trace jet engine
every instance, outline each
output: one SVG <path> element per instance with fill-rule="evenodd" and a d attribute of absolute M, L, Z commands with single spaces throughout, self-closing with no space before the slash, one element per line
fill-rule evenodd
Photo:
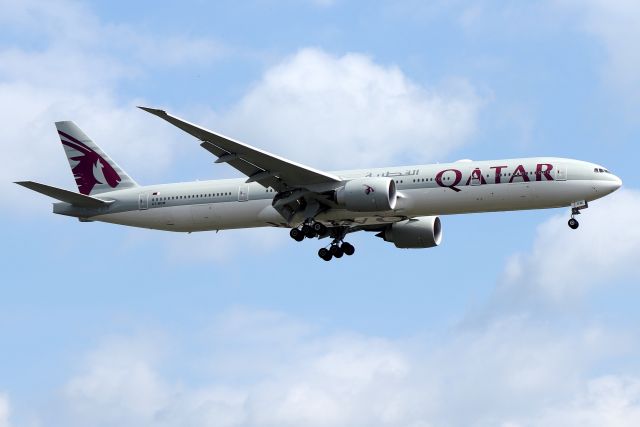
<path fill-rule="evenodd" d="M 393 179 L 386 177 L 374 177 L 370 178 L 359 178 L 348 181 L 344 186 L 337 190 L 335 195 L 337 203 L 348 210 L 358 212 L 374 212 L 389 211 L 395 209 L 397 198 L 396 185 Z"/>
<path fill-rule="evenodd" d="M 392 242 L 398 248 L 428 248 L 438 246 L 442 240 L 442 230 L 440 218 L 436 216 L 430 216 L 428 217 L 419 217 L 398 222 L 391 224 L 383 231 L 377 235 L 388 242 Z"/>

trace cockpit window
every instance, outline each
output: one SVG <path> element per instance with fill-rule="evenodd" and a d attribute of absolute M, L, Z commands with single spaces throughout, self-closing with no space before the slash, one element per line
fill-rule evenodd
<path fill-rule="evenodd" d="M 608 173 L 610 174 L 611 172 L 609 170 L 601 168 L 594 168 L 594 172 L 597 173 Z"/>

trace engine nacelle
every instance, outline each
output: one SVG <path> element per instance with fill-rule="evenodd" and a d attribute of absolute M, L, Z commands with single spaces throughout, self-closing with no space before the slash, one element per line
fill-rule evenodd
<path fill-rule="evenodd" d="M 389 211 L 395 209 L 397 198 L 396 185 L 393 179 L 386 177 L 373 177 L 369 178 L 359 178 L 348 181 L 345 186 L 337 190 L 336 195 L 336 200 L 339 205 L 344 207 L 348 210 L 358 212 L 374 212 Z"/>
<path fill-rule="evenodd" d="M 431 216 L 427 217 L 419 217 L 390 224 L 387 229 L 378 235 L 388 242 L 392 242 L 398 248 L 428 248 L 438 246 L 442 240 L 442 228 L 440 219 L 436 216 Z"/>

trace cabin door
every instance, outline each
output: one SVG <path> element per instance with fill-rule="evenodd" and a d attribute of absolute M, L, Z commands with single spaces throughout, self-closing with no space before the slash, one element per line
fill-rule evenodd
<path fill-rule="evenodd" d="M 148 209 L 148 200 L 149 196 L 148 193 L 142 193 L 144 194 L 139 194 L 139 210 L 144 210 Z"/>
<path fill-rule="evenodd" d="M 248 201 L 249 195 L 249 186 L 245 184 L 241 184 L 239 188 L 238 197 L 238 201 L 241 202 Z"/>
<path fill-rule="evenodd" d="M 567 179 L 567 166 L 563 164 L 561 164 L 556 166 L 556 178 L 554 178 L 558 181 L 566 181 Z"/>

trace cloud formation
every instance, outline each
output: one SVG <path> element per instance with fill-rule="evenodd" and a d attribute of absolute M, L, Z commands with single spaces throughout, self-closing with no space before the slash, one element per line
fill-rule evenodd
<path fill-rule="evenodd" d="M 452 81 L 440 88 L 426 88 L 408 78 L 398 67 L 381 65 L 368 56 L 357 53 L 333 55 L 316 48 L 306 48 L 268 69 L 262 78 L 230 111 L 222 113 L 219 119 L 226 129 L 251 144 L 264 147 L 300 162 L 326 168 L 352 168 L 403 162 L 415 164 L 441 159 L 468 141 L 477 127 L 477 116 L 482 102 L 471 85 L 463 80 Z"/>
<path fill-rule="evenodd" d="M 38 197 L 24 197 L 24 190 L 12 184 L 14 180 L 35 179 L 73 189 L 73 178 L 68 169 L 53 123 L 59 120 L 73 120 L 123 167 L 131 166 L 133 176 L 155 176 L 172 161 L 176 134 L 167 131 L 165 126 L 133 108 L 140 102 L 132 97 L 121 99 L 118 86 L 156 66 L 177 66 L 215 60 L 221 50 L 214 41 L 181 37 L 154 37 L 124 26 L 116 26 L 101 22 L 88 10 L 79 3 L 64 2 L 3 2 L 1 22 L 8 33 L 14 32 L 22 42 L 20 47 L 10 44 L 0 44 L 0 113 L 4 117 L 3 142 L 0 146 L 2 157 L 8 160 L 0 172 L 0 186 L 7 202 L 18 198 L 21 203 L 6 203 L 11 209 L 25 209 L 43 201 Z M 39 43 L 33 45 L 27 41 L 38 38 Z"/>
<path fill-rule="evenodd" d="M 237 309 L 222 316 L 214 325 L 215 335 L 206 334 L 209 367 L 200 370 L 198 385 L 171 380 L 157 355 L 166 355 L 167 342 L 158 343 L 147 337 L 134 336 L 111 338 L 89 353 L 84 367 L 65 386 L 66 406 L 71 425 L 145 425 L 286 426 L 290 425 L 331 426 L 403 426 L 578 425 L 591 417 L 590 425 L 598 425 L 596 421 L 635 420 L 640 410 L 638 402 L 640 378 L 591 374 L 593 366 L 625 352 L 615 343 L 626 336 L 596 326 L 557 330 L 557 326 L 521 317 L 507 316 L 480 329 L 451 331 L 445 336 L 426 339 L 393 339 L 343 332 L 321 334 L 298 320 L 276 313 Z M 242 376 L 242 366 L 226 363 L 235 356 L 243 360 L 243 366 L 257 366 L 249 378 Z M 189 355 L 177 354 L 183 366 L 192 365 Z M 632 425 L 604 423 L 599 425 Z"/>
<path fill-rule="evenodd" d="M 10 406 L 8 396 L 5 394 L 0 393 L 0 427 L 10 427 L 9 419 L 10 415 Z"/>
<path fill-rule="evenodd" d="M 603 46 L 608 57 L 608 63 L 605 71 L 608 80 L 611 85 L 627 93 L 631 92 L 635 97 L 640 90 L 640 53 L 635 42 L 640 38 L 640 3 L 633 0 L 618 0 L 614 1 L 598 0 L 577 1 L 573 0 L 553 0 L 554 3 L 570 9 L 573 16 L 578 17 L 581 28 L 595 37 Z"/>
<path fill-rule="evenodd" d="M 637 190 L 623 189 L 606 198 L 596 201 L 578 217 L 582 224 L 576 233 L 567 227 L 568 214 L 556 216 L 540 225 L 531 249 L 514 255 L 506 266 L 501 284 L 498 288 L 498 296 L 505 305 L 512 305 L 524 300 L 541 302 L 547 304 L 563 306 L 585 295 L 590 289 L 606 287 L 620 279 L 640 279 L 640 267 L 636 261 L 640 249 L 640 228 L 629 225 L 635 222 L 635 214 L 640 208 L 640 194 Z"/>

